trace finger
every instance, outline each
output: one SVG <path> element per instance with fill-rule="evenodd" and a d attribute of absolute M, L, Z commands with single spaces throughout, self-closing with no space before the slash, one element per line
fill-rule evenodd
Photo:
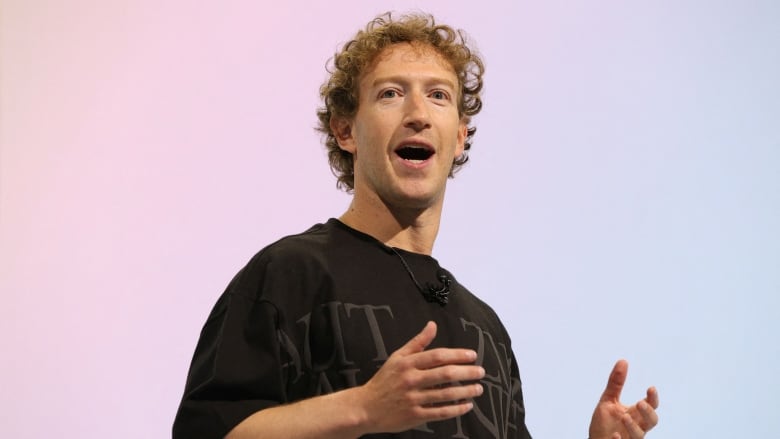
<path fill-rule="evenodd" d="M 414 367 L 421 370 L 430 369 L 446 365 L 471 363 L 475 361 L 477 356 L 476 352 L 468 349 L 446 348 L 436 348 L 431 350 L 414 354 L 414 358 L 410 358 Z"/>
<path fill-rule="evenodd" d="M 467 413 L 473 409 L 473 401 L 463 401 L 447 405 L 424 407 L 419 407 L 416 411 L 416 416 L 424 422 L 436 421 L 450 419 Z"/>
<path fill-rule="evenodd" d="M 645 399 L 650 406 L 656 410 L 659 406 L 659 398 L 657 389 L 654 387 L 650 387 L 647 391 L 647 395 L 646 399 Z"/>
<path fill-rule="evenodd" d="M 644 432 L 640 426 L 636 423 L 630 415 L 626 413 L 622 418 L 623 424 L 629 434 L 629 439 L 644 439 Z"/>
<path fill-rule="evenodd" d="M 483 393 L 483 388 L 481 384 L 470 384 L 466 385 L 452 386 L 441 388 L 434 388 L 423 391 L 420 395 L 420 405 L 435 405 L 461 403 L 479 396 Z"/>
<path fill-rule="evenodd" d="M 601 401 L 619 401 L 620 396 L 627 376 L 628 364 L 626 361 L 621 359 L 615 365 L 612 370 L 605 390 L 601 397 Z"/>
<path fill-rule="evenodd" d="M 642 429 L 646 432 L 650 430 L 656 426 L 658 422 L 658 415 L 648 402 L 644 401 L 640 401 L 637 405 L 638 411 L 642 419 L 640 425 Z"/>
<path fill-rule="evenodd" d="M 417 381 L 418 388 L 429 388 L 446 385 L 457 384 L 461 382 L 475 381 L 484 377 L 485 371 L 482 367 L 473 365 L 449 365 L 423 371 L 420 372 Z"/>
<path fill-rule="evenodd" d="M 404 356 L 424 351 L 426 347 L 430 344 L 435 337 L 437 330 L 436 322 L 429 321 L 420 333 L 417 334 L 394 353 Z"/>

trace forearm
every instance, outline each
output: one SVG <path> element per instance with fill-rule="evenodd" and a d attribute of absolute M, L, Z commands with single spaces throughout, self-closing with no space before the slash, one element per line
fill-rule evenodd
<path fill-rule="evenodd" d="M 227 435 L 225 439 L 276 439 L 282 437 L 289 439 L 355 439 L 366 434 L 404 431 L 427 422 L 448 419 L 463 415 L 473 408 L 472 399 L 482 394 L 484 388 L 475 382 L 485 376 L 484 368 L 473 364 L 478 353 L 465 349 L 443 348 L 425 350 L 436 334 L 436 324 L 430 321 L 419 334 L 393 353 L 375 375 L 365 384 L 327 395 L 315 397 L 291 404 L 262 410 L 246 418 Z"/>
<path fill-rule="evenodd" d="M 294 403 L 261 410 L 248 417 L 232 430 L 224 439 L 259 439 L 284 437 L 290 439 L 345 439 L 356 438 L 368 432 L 367 418 L 359 400 L 361 388 L 352 388 L 330 394 L 311 398 Z"/>

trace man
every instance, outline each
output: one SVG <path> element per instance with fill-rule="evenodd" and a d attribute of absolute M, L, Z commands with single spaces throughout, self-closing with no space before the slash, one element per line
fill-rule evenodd
<path fill-rule="evenodd" d="M 325 105 L 319 112 L 331 164 L 342 188 L 355 192 L 349 209 L 340 217 L 274 243 L 259 252 L 233 280 L 215 306 L 202 331 L 174 427 L 174 437 L 226 438 L 528 438 L 520 379 L 507 332 L 492 309 L 471 294 L 430 256 L 439 227 L 447 179 L 465 162 L 474 130 L 469 118 L 480 110 L 483 64 L 457 31 L 434 23 L 431 17 L 411 15 L 395 21 L 387 14 L 374 20 L 336 55 L 331 77 L 321 90 Z M 652 387 L 643 400 L 627 408 L 618 401 L 628 365 L 620 360 L 614 370 L 592 418 L 590 439 L 642 438 L 657 422 L 658 395 Z"/>

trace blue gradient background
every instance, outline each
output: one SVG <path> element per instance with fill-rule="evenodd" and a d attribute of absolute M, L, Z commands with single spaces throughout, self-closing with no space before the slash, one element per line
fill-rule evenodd
<path fill-rule="evenodd" d="M 651 438 L 780 437 L 777 397 L 780 387 L 780 5 L 776 1 L 502 2 L 431 1 L 287 3 L 188 1 L 3 0 L 0 21 L 0 377 L 0 430 L 5 438 L 167 438 L 191 356 L 206 314 L 234 273 L 263 245 L 344 211 L 350 198 L 337 191 L 314 125 L 325 62 L 360 26 L 382 11 L 424 9 L 471 34 L 487 61 L 485 101 L 470 162 L 451 184 L 435 256 L 500 313 L 512 336 L 523 379 L 529 425 L 536 438 L 582 438 L 613 361 L 624 356 L 632 363 L 624 399 L 635 401 L 651 383 L 661 390 L 661 422 Z"/>

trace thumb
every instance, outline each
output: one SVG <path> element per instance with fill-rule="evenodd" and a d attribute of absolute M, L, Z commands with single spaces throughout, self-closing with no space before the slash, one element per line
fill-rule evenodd
<path fill-rule="evenodd" d="M 617 361 L 610 374 L 606 388 L 601 398 L 601 401 L 619 401 L 620 396 L 627 376 L 628 364 L 626 360 L 621 359 Z"/>
<path fill-rule="evenodd" d="M 436 336 L 437 328 L 436 323 L 432 321 L 429 321 L 420 333 L 419 333 L 412 338 L 403 346 L 396 351 L 397 354 L 404 356 L 424 351 Z"/>

